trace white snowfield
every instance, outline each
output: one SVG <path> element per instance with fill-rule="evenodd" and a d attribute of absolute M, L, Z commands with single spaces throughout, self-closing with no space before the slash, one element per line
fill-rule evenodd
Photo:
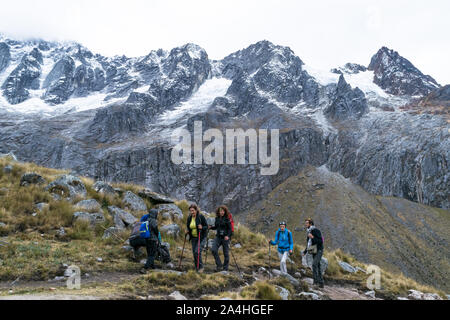
<path fill-rule="evenodd" d="M 158 125 L 171 125 L 183 119 L 186 119 L 191 116 L 206 111 L 211 105 L 217 97 L 225 96 L 228 90 L 231 85 L 232 81 L 224 78 L 211 78 L 213 79 L 206 80 L 202 86 L 193 94 L 191 98 L 184 102 L 182 102 L 179 106 L 172 110 L 167 111 L 161 115 L 158 121 Z"/>

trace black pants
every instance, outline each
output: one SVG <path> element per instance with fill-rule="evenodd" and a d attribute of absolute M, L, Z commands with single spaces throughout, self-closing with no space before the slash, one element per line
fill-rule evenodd
<path fill-rule="evenodd" d="M 228 270 L 229 262 L 229 239 L 227 242 L 224 238 L 216 237 L 212 248 L 212 253 L 215 259 L 217 269 L 219 269 Z M 222 246 L 224 255 L 224 261 L 223 266 L 220 259 L 218 251 L 220 247 L 221 246 Z"/>
<path fill-rule="evenodd" d="M 195 268 L 198 270 L 203 268 L 202 255 L 202 250 L 204 249 L 206 242 L 206 236 L 203 240 L 201 237 L 200 249 L 200 253 L 199 251 L 198 244 L 198 237 L 194 238 L 195 237 L 191 238 L 192 249 L 193 253 Z M 197 269 L 197 264 L 199 264 L 199 266 Z"/>
<path fill-rule="evenodd" d="M 144 268 L 148 269 L 152 267 L 154 267 L 154 263 L 155 257 L 157 250 L 157 241 L 148 239 L 137 238 L 135 239 L 130 240 L 130 244 L 133 248 L 136 254 L 137 250 L 141 247 L 146 247 L 147 255 L 147 261 Z"/>
<path fill-rule="evenodd" d="M 312 268 L 314 281 L 314 285 L 315 284 L 321 285 L 325 283 L 324 282 L 321 270 L 321 261 L 323 253 L 323 250 L 318 250 L 317 254 L 313 254 L 313 261 Z"/>

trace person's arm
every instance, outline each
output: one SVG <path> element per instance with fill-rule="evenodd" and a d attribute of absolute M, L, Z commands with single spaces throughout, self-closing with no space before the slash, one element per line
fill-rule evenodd
<path fill-rule="evenodd" d="M 293 244 L 294 246 L 293 242 L 293 239 L 292 232 L 289 231 L 289 237 L 290 251 L 293 251 Z"/>
<path fill-rule="evenodd" d="M 277 245 L 277 244 L 279 241 L 279 231 L 276 232 L 275 241 L 270 241 L 270 244 L 273 245 Z"/>
<path fill-rule="evenodd" d="M 218 219 L 216 216 L 215 221 L 213 226 L 211 226 L 212 231 L 213 230 L 217 230 L 218 226 Z"/>

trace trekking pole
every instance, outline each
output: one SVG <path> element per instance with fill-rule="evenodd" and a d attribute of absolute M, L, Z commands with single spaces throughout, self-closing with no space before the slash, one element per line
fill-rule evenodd
<path fill-rule="evenodd" d="M 200 246 L 201 242 L 201 232 L 198 232 L 198 250 L 197 265 L 197 272 L 199 269 L 200 256 L 201 250 Z"/>
<path fill-rule="evenodd" d="M 271 246 L 269 242 L 269 277 L 271 280 L 271 272 L 272 274 L 271 267 Z"/>
<path fill-rule="evenodd" d="M 185 248 L 187 238 L 187 234 L 185 234 L 185 236 L 184 243 L 181 255 L 179 264 L 178 269 L 180 269 L 181 268 L 181 264 Z"/>
<path fill-rule="evenodd" d="M 230 246 L 229 250 L 232 256 L 238 270 L 241 277 L 242 277 L 242 273 L 240 269 L 234 256 L 233 252 L 231 248 L 232 247 L 230 242 Z"/>
<path fill-rule="evenodd" d="M 205 267 L 207 263 L 208 251 L 209 247 L 208 243 L 209 239 L 208 240 L 209 236 L 209 230 L 208 228 L 206 240 L 205 251 L 206 251 L 205 258 Z"/>

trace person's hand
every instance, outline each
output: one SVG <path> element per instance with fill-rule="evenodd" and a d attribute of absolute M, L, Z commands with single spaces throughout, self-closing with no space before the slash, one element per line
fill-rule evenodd
<path fill-rule="evenodd" d="M 229 239 L 228 235 L 227 237 L 226 235 L 224 239 L 226 240 L 224 241 L 226 241 L 230 240 Z"/>
<path fill-rule="evenodd" d="M 203 228 L 202 225 L 199 225 L 198 228 L 200 230 L 204 229 Z"/>
<path fill-rule="evenodd" d="M 308 236 L 311 240 L 312 239 L 315 237 L 310 233 L 309 232 Z"/>
<path fill-rule="evenodd" d="M 293 252 L 293 250 L 290 250 L 289 253 L 292 254 Z"/>
<path fill-rule="evenodd" d="M 186 230 L 185 235 L 188 235 L 189 233 L 189 231 L 187 231 Z"/>
<path fill-rule="evenodd" d="M 210 225 L 209 224 L 208 229 L 212 229 L 212 226 Z"/>

